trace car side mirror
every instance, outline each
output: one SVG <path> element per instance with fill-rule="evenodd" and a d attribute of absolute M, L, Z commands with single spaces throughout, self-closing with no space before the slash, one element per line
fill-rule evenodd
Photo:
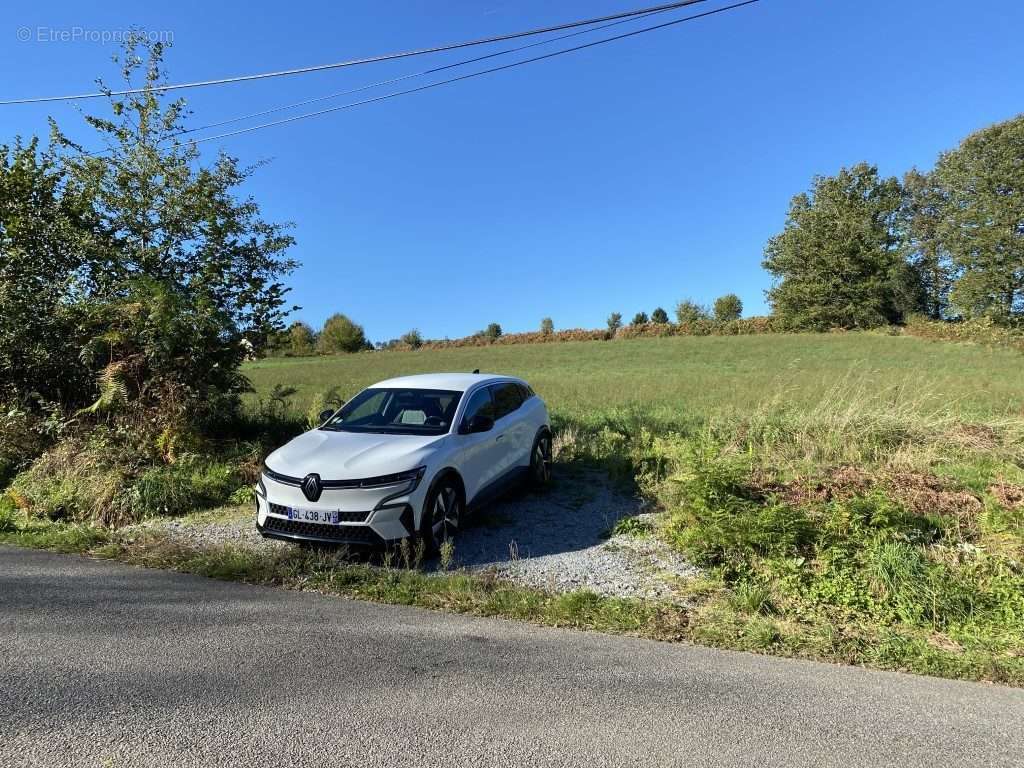
<path fill-rule="evenodd" d="M 326 423 L 335 413 L 334 409 L 327 409 L 320 412 L 318 417 L 320 425 Z"/>
<path fill-rule="evenodd" d="M 464 432 L 468 434 L 486 432 L 491 430 L 495 424 L 491 417 L 477 413 L 469 422 Z"/>

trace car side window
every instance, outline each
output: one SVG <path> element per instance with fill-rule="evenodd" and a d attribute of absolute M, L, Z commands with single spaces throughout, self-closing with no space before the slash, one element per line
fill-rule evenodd
<path fill-rule="evenodd" d="M 475 392 L 470 398 L 465 409 L 462 421 L 462 425 L 468 425 L 472 418 L 478 415 L 483 415 L 495 419 L 494 408 L 490 388 L 484 387 Z"/>
<path fill-rule="evenodd" d="M 522 394 L 523 403 L 524 402 L 530 399 L 534 394 L 531 388 L 527 385 L 523 384 L 518 384 L 519 388 Z"/>
<path fill-rule="evenodd" d="M 495 405 L 495 421 L 500 418 L 513 412 L 519 408 L 523 401 L 523 395 L 518 385 L 514 383 L 509 383 L 492 386 Z"/>

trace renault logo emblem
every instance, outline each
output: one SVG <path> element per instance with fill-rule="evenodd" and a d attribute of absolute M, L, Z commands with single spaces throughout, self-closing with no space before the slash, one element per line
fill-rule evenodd
<path fill-rule="evenodd" d="M 322 492 L 322 488 L 320 476 L 315 473 L 311 473 L 304 478 L 301 484 L 301 488 L 305 497 L 312 502 L 318 501 Z"/>

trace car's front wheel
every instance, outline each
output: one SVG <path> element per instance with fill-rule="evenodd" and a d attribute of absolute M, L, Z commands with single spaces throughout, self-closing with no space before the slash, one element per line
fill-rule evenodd
<path fill-rule="evenodd" d="M 441 479 L 428 495 L 421 524 L 421 536 L 429 553 L 437 552 L 446 541 L 453 539 L 458 531 L 462 516 L 462 497 L 460 489 L 455 479 L 449 476 Z"/>

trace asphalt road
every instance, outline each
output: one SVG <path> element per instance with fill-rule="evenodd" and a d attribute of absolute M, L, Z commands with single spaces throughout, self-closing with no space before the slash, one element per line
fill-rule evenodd
<path fill-rule="evenodd" d="M 584 633 L 578 633 L 235 584 L 0 546 L 0 766 L 462 766 L 813 765 L 857 766 L 1024 765 L 1024 691 Z"/>

